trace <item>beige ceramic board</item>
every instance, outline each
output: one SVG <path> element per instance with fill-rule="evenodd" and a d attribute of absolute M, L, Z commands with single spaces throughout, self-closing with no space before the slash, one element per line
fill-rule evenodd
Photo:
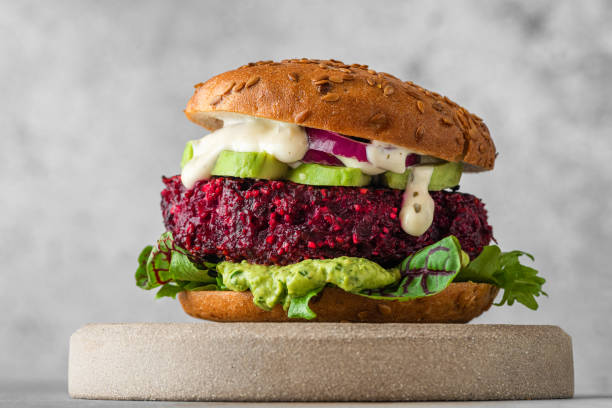
<path fill-rule="evenodd" d="M 88 324 L 73 334 L 70 341 L 69 372 L 69 393 L 73 398 L 139 400 L 267 401 L 373 401 L 526 399 L 571 398 L 573 394 L 573 364 L 571 338 L 557 326 L 416 324 L 306 323 L 192 323 L 174 324 L 145 323 L 141 324 Z"/>

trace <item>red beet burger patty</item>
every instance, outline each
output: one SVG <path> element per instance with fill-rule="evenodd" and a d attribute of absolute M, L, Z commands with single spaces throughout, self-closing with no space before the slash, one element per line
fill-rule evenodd
<path fill-rule="evenodd" d="M 473 259 L 492 238 L 492 230 L 487 221 L 487 213 L 481 200 L 470 194 L 443 191 L 431 193 L 435 206 L 434 220 L 430 228 L 420 237 L 409 236 L 401 228 L 399 218 L 403 191 L 379 187 L 322 187 L 298 184 L 292 182 L 242 179 L 220 177 L 197 182 L 192 189 L 185 189 L 178 175 L 170 178 L 163 178 L 166 187 L 162 192 L 162 210 L 166 229 L 172 232 L 177 244 L 188 250 L 196 260 L 211 260 L 246 261 L 259 264 L 291 264 L 306 259 L 323 259 L 344 256 L 364 257 L 387 267 L 396 265 L 410 254 L 451 234 L 458 238 L 464 251 Z"/>

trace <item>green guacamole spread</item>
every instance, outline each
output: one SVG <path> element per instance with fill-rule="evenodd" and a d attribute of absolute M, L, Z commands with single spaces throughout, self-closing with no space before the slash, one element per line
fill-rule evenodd
<path fill-rule="evenodd" d="M 217 271 L 222 277 L 223 284 L 231 291 L 251 291 L 256 305 L 268 311 L 280 302 L 286 310 L 289 306 L 292 298 L 302 297 L 315 290 L 323 288 L 327 284 L 332 284 L 348 292 L 357 293 L 367 289 L 379 289 L 400 280 L 399 268 L 386 269 L 374 262 L 363 258 L 353 257 L 338 257 L 338 258 L 319 260 L 305 260 L 298 263 L 284 266 L 248 264 L 245 260 L 240 263 L 222 262 L 217 265 Z"/>

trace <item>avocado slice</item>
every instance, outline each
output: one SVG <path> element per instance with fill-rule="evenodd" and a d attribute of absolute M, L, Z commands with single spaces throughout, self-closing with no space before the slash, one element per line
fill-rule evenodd
<path fill-rule="evenodd" d="M 381 174 L 380 177 L 381 183 L 389 188 L 402 190 L 405 189 L 411 170 L 410 168 L 406 168 L 405 173 L 398 173 L 387 171 Z"/>
<path fill-rule="evenodd" d="M 443 164 L 433 165 L 434 169 L 428 188 L 429 191 L 437 191 L 458 185 L 461 177 L 463 167 L 463 163 L 449 162 Z M 383 185 L 395 189 L 405 189 L 411 170 L 408 167 L 404 173 L 386 172 L 382 174 L 380 179 Z"/>
<path fill-rule="evenodd" d="M 188 141 L 183 152 L 182 158 L 180 163 L 181 169 L 185 166 L 185 164 L 191 160 L 193 156 L 193 142 L 195 141 Z"/>
<path fill-rule="evenodd" d="M 428 188 L 431 191 L 437 191 L 458 185 L 462 174 L 463 167 L 463 163 L 459 162 L 449 162 L 444 164 L 434 165 L 434 169 Z"/>
<path fill-rule="evenodd" d="M 362 173 L 360 169 L 346 167 L 322 165 L 311 163 L 305 163 L 290 171 L 286 178 L 296 183 L 323 186 L 364 186 L 370 183 L 371 177 Z"/>
<path fill-rule="evenodd" d="M 219 155 L 211 174 L 217 176 L 226 176 L 242 178 L 269 179 L 278 179 L 284 177 L 288 169 L 288 165 L 278 160 L 272 155 L 265 152 L 244 152 L 222 151 Z"/>

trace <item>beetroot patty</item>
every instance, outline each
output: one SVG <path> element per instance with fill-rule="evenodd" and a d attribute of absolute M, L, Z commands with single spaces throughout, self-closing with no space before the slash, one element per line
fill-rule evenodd
<path fill-rule="evenodd" d="M 162 179 L 166 186 L 162 193 L 162 209 L 166 228 L 172 232 L 178 244 L 191 252 L 196 259 L 224 259 L 232 261 L 246 260 L 251 263 L 264 264 L 290 264 L 309 258 L 332 258 L 346 255 L 367 258 L 387 267 L 396 265 L 408 255 L 451 234 L 458 238 L 464 251 L 474 258 L 492 238 L 492 228 L 488 225 L 486 211 L 482 202 L 472 195 L 445 191 L 431 193 L 435 203 L 434 221 L 426 233 L 418 237 L 409 236 L 400 228 L 399 216 L 403 191 L 377 187 L 362 188 L 352 187 L 317 187 L 281 181 L 260 181 L 248 179 L 220 178 L 197 182 L 189 191 L 181 183 L 180 176 Z"/>

